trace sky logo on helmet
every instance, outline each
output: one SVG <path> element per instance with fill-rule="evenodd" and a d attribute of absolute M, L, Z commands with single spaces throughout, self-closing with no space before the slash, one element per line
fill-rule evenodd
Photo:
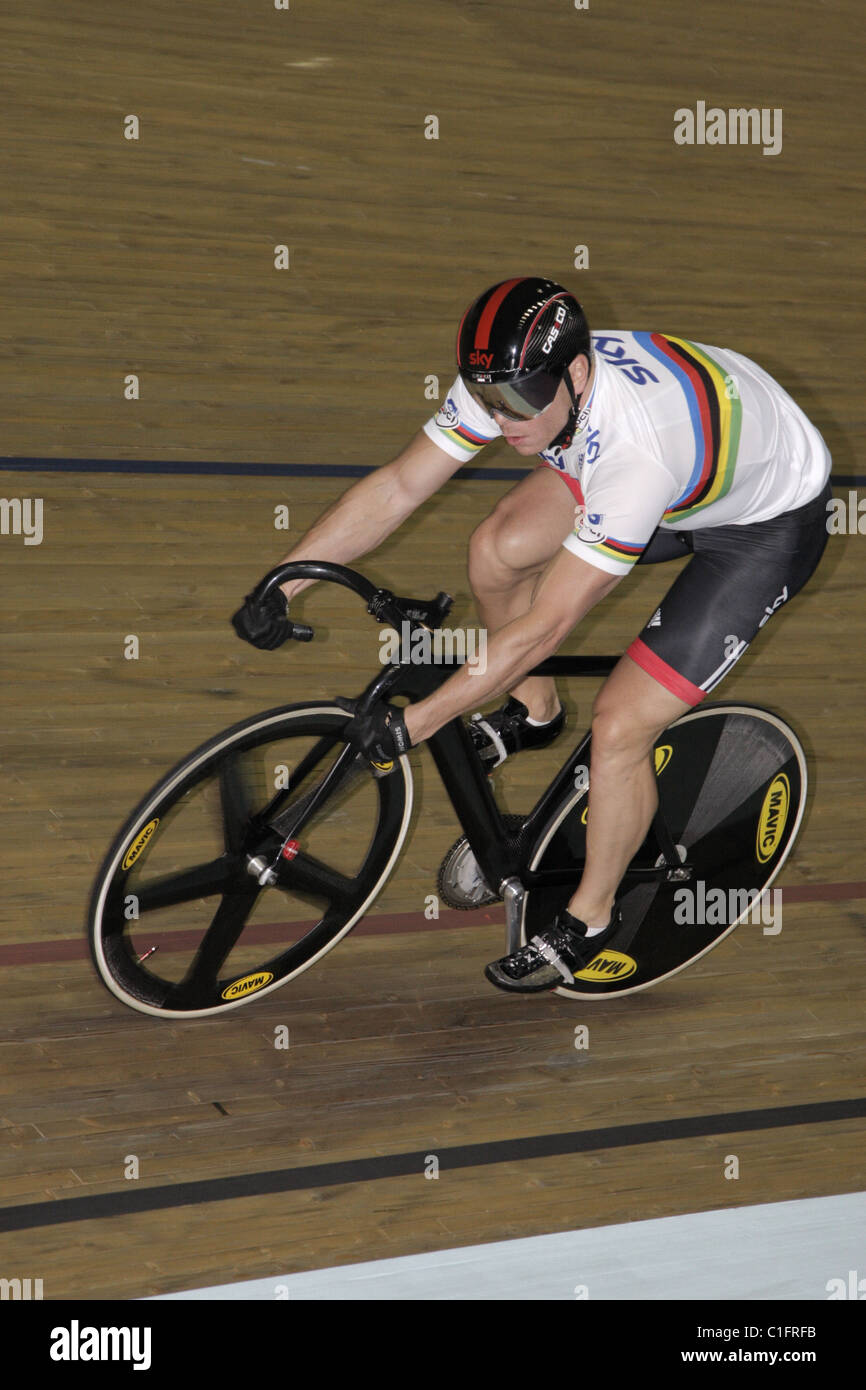
<path fill-rule="evenodd" d="M 473 350 L 469 358 L 470 365 L 480 367 L 485 370 L 489 369 L 493 361 L 493 352 L 485 352 L 478 350 Z"/>

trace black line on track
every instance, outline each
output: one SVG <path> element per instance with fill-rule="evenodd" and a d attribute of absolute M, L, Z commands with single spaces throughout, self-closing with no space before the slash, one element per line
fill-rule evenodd
<path fill-rule="evenodd" d="M 419 1151 L 272 1170 L 142 1189 L 135 1189 L 15 1206 L 0 1210 L 0 1233 L 244 1198 L 423 1174 L 428 1155 Z M 444 1148 L 432 1144 L 429 1151 L 438 1157 L 440 1174 L 455 1170 L 654 1143 L 824 1123 L 866 1117 L 866 1097 L 773 1108 L 668 1119 L 629 1125 L 550 1134 Z"/>
<path fill-rule="evenodd" d="M 279 476 L 323 478 L 360 478 L 378 470 L 375 466 L 344 464 L 292 464 L 228 463 L 201 461 L 168 461 L 11 458 L 0 458 L 0 471 L 47 472 L 146 474 L 226 476 Z M 534 470 L 522 468 L 461 467 L 452 477 L 464 481 L 520 479 Z"/>
<path fill-rule="evenodd" d="M 239 476 L 337 477 L 358 478 L 377 471 L 375 466 L 344 464 L 279 464 L 196 461 L 165 461 L 85 459 L 7 457 L 0 459 L 0 470 L 25 472 L 29 471 L 188 475 Z M 535 470 L 524 468 L 479 467 L 461 467 L 453 476 L 455 480 L 471 481 L 520 479 Z M 866 475 L 831 475 L 830 482 L 836 487 L 866 487 Z"/>

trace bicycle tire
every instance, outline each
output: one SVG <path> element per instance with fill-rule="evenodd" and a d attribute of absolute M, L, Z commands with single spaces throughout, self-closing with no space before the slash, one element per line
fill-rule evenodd
<path fill-rule="evenodd" d="M 399 758 L 389 776 L 379 777 L 358 757 L 337 789 L 304 828 L 293 859 L 277 859 L 278 885 L 264 888 L 249 871 L 250 849 L 264 839 L 279 850 L 281 830 L 313 796 L 308 782 L 328 769 L 345 747 L 341 734 L 350 716 L 335 705 L 319 702 L 271 709 L 220 732 L 183 759 L 143 798 L 118 833 L 96 876 L 88 914 L 89 945 L 96 970 L 109 991 L 132 1009 L 157 1017 L 192 1018 L 226 1012 L 275 991 L 314 965 L 344 937 L 368 910 L 392 871 L 408 831 L 413 797 L 412 773 L 407 757 Z M 299 923 L 249 925 L 259 904 L 267 914 L 278 893 L 294 903 L 326 902 L 319 920 L 301 925 L 301 937 L 286 945 Z M 273 762 L 283 744 L 293 753 L 306 743 L 313 746 L 289 773 L 287 762 Z M 343 859 L 346 871 L 312 853 L 320 838 L 329 845 L 329 858 Z M 289 792 L 276 791 L 268 777 L 275 767 L 289 779 Z M 290 780 L 312 760 L 293 797 Z M 195 862 L 185 865 L 181 824 Z M 169 976 L 157 971 L 156 954 L 160 964 L 170 960 Z M 281 948 L 269 956 L 264 947 L 276 940 Z M 211 921 L 205 922 L 213 899 L 219 900 Z"/>

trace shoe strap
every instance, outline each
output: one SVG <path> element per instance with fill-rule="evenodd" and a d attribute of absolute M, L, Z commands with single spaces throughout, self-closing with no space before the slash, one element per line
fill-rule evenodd
<path fill-rule="evenodd" d="M 479 715 L 475 715 L 472 720 L 488 737 L 497 754 L 497 760 L 491 766 L 495 768 L 507 759 L 508 754 L 502 739 L 498 732 L 494 729 L 490 722 Z"/>
<path fill-rule="evenodd" d="M 571 984 L 575 983 L 574 975 L 552 945 L 547 942 L 540 936 L 536 936 L 531 939 L 531 943 L 542 957 L 560 974 L 567 983 Z"/>

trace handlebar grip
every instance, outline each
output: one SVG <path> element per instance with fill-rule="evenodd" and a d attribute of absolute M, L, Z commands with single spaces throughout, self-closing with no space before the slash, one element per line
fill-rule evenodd
<path fill-rule="evenodd" d="M 292 629 L 290 636 L 291 639 L 301 642 L 308 642 L 312 640 L 314 636 L 314 629 L 308 625 L 297 623 L 291 623 Z"/>

